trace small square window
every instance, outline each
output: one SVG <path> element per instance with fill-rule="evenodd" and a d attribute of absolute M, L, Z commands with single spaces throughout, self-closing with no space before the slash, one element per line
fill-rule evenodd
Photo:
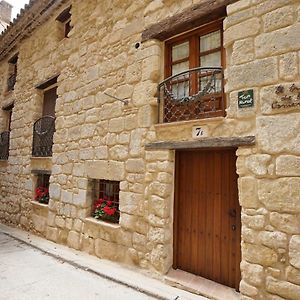
<path fill-rule="evenodd" d="M 35 200 L 40 203 L 44 204 L 48 204 L 49 202 L 49 183 L 50 175 L 48 174 L 38 174 L 37 177 L 37 183 L 35 191 Z"/>
<path fill-rule="evenodd" d="M 119 199 L 120 183 L 119 181 L 99 180 L 94 180 L 94 197 L 93 195 L 94 200 L 93 217 L 97 219 L 113 223 L 118 223 L 120 214 L 119 209 Z"/>

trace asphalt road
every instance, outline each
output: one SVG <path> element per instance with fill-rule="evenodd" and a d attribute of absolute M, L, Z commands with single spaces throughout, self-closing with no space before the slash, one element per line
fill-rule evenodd
<path fill-rule="evenodd" d="M 101 299 L 110 300 L 119 299 L 124 300 L 128 299 L 132 300 L 137 299 L 141 300 L 148 299 L 155 299 L 133 289 L 100 277 L 91 273 L 77 268 L 69 264 L 54 258 L 28 245 L 0 232 L 0 300 L 12 300 L 19 299 L 26 300 L 53 299 L 57 300 L 64 299 L 80 300 Z"/>

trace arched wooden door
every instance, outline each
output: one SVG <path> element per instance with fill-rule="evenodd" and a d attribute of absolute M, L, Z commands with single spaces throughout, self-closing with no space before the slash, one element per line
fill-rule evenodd
<path fill-rule="evenodd" d="M 217 150 L 183 151 L 176 152 L 176 175 L 174 229 L 174 267 L 206 278 L 234 288 L 238 290 L 240 278 L 240 268 L 241 252 L 240 248 L 241 232 L 240 209 L 238 198 L 235 149 L 219 149 Z"/>

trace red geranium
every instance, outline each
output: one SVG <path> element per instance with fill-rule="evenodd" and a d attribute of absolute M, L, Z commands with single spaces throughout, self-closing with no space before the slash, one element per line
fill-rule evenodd
<path fill-rule="evenodd" d="M 117 209 L 118 208 L 114 206 L 114 203 L 109 197 L 105 196 L 102 198 L 100 198 L 95 202 L 94 207 L 94 216 L 96 219 L 100 219 L 113 222 L 118 222 L 119 217 L 119 213 Z"/>
<path fill-rule="evenodd" d="M 45 187 L 40 186 L 36 188 L 35 193 L 35 200 L 39 202 L 39 203 L 48 204 L 49 200 L 49 189 Z"/>
<path fill-rule="evenodd" d="M 104 199 L 100 198 L 95 202 L 94 207 L 96 209 L 100 208 L 103 203 L 104 203 Z"/>
<path fill-rule="evenodd" d="M 109 206 L 112 206 L 113 205 L 113 201 L 110 200 L 105 203 Z"/>
<path fill-rule="evenodd" d="M 116 208 L 114 207 L 105 206 L 103 209 L 103 210 L 106 214 L 110 216 L 114 215 L 115 211 L 116 213 Z"/>

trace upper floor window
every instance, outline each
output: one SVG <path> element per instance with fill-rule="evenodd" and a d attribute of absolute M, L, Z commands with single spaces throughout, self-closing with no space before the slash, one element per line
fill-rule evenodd
<path fill-rule="evenodd" d="M 3 107 L 4 119 L 5 130 L 4 131 L 0 133 L 0 160 L 7 160 L 9 156 L 9 146 L 10 138 L 11 124 L 12 112 L 13 108 L 13 104 L 10 105 L 5 107 Z"/>
<path fill-rule="evenodd" d="M 9 65 L 8 75 L 7 84 L 7 91 L 9 91 L 14 90 L 14 87 L 16 82 L 17 72 L 17 68 L 18 54 L 16 54 L 8 61 Z"/>
<path fill-rule="evenodd" d="M 222 22 L 218 21 L 186 34 L 172 39 L 166 42 L 166 51 L 165 56 L 166 60 L 165 67 L 165 75 L 167 79 L 162 82 L 159 86 L 160 91 L 159 95 L 160 105 L 160 121 L 165 122 L 170 122 L 197 119 L 224 115 L 223 88 L 223 75 L 222 68 L 224 63 L 222 41 Z"/>
<path fill-rule="evenodd" d="M 166 67 L 166 73 L 167 77 L 192 68 L 201 67 L 222 67 L 222 32 L 218 25 L 213 27 L 204 28 L 195 32 L 182 37 L 171 40 L 166 43 L 167 58 Z"/>
<path fill-rule="evenodd" d="M 14 105 L 15 104 L 11 104 L 5 107 L 3 107 L 3 110 L 5 114 L 5 124 L 6 122 L 5 126 L 7 131 L 11 131 L 11 127 L 12 113 Z"/>
<path fill-rule="evenodd" d="M 63 32 L 63 37 L 68 37 L 68 35 L 72 28 L 71 23 L 71 6 L 62 11 L 56 19 L 58 21 L 61 23 Z"/>
<path fill-rule="evenodd" d="M 55 108 L 57 96 L 57 88 L 56 84 L 57 80 L 57 76 L 50 80 L 36 87 L 43 90 L 43 96 L 42 117 L 37 120 L 34 124 L 33 129 L 33 139 L 32 156 L 39 157 L 48 157 L 52 156 L 53 137 L 55 130 Z"/>

